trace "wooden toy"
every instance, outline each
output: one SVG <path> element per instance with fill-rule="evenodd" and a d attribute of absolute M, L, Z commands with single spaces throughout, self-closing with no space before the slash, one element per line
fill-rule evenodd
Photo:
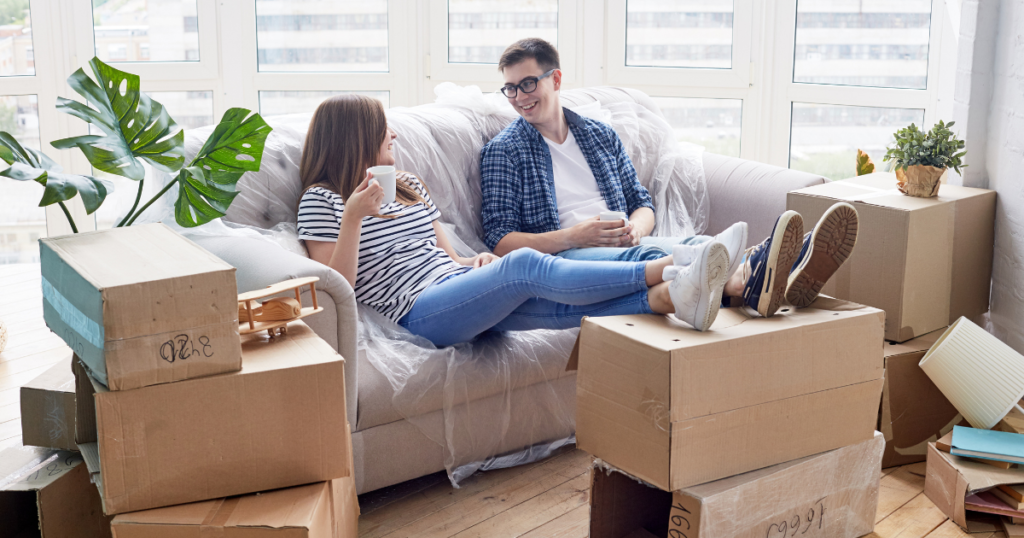
<path fill-rule="evenodd" d="M 266 330 L 272 340 L 278 334 L 285 334 L 289 322 L 323 311 L 318 305 L 314 282 L 318 281 L 319 277 L 305 277 L 273 284 L 262 290 L 255 290 L 238 295 L 239 334 L 243 335 Z M 313 304 L 309 307 L 303 307 L 300 296 L 301 288 L 308 284 Z M 271 297 L 294 289 L 294 297 Z M 261 303 L 256 300 L 268 298 Z"/>

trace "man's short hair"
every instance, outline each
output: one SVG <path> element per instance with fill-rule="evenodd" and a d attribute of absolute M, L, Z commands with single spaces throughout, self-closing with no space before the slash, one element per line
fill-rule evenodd
<path fill-rule="evenodd" d="M 553 69 L 560 69 L 559 55 L 557 49 L 547 41 L 539 38 L 524 38 L 507 47 L 502 54 L 498 64 L 499 71 L 503 71 L 507 67 L 518 64 L 528 59 L 534 59 L 543 72 Z"/>

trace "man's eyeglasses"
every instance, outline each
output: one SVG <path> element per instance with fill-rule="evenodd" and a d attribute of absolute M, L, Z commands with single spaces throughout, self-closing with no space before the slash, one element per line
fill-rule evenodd
<path fill-rule="evenodd" d="M 520 90 L 526 93 L 531 93 L 536 90 L 539 81 L 551 75 L 556 69 L 552 69 L 537 77 L 528 77 L 524 79 L 517 85 L 507 84 L 501 88 L 502 94 L 508 98 L 515 98 Z"/>

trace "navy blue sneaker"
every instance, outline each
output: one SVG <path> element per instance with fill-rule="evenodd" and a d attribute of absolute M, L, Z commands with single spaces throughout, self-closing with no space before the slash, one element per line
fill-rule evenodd
<path fill-rule="evenodd" d="M 806 307 L 814 301 L 825 284 L 838 270 L 852 253 L 856 243 L 859 221 L 856 209 L 848 203 L 836 203 L 828 209 L 815 226 L 813 230 L 805 235 L 801 252 L 791 271 L 788 281 L 786 300 L 795 307 Z"/>
<path fill-rule="evenodd" d="M 744 304 L 756 310 L 763 317 L 772 317 L 780 306 L 786 293 L 790 271 L 800 252 L 803 218 L 796 211 L 786 211 L 778 218 L 771 235 L 759 244 L 747 249 L 743 267 L 746 282 L 743 293 Z"/>

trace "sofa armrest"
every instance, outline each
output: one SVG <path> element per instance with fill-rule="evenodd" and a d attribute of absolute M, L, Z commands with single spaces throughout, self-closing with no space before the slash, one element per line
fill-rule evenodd
<path fill-rule="evenodd" d="M 358 394 L 357 325 L 358 317 L 354 292 L 348 281 L 333 269 L 300 255 L 288 251 L 269 241 L 257 238 L 228 236 L 194 236 L 192 240 L 236 268 L 236 280 L 239 293 L 260 289 L 274 283 L 295 278 L 315 276 L 320 279 L 316 286 L 319 305 L 324 307 L 325 312 L 303 319 L 318 335 L 333 346 L 345 359 L 345 384 L 348 421 L 351 428 L 356 425 Z M 303 294 L 303 304 L 310 304 L 307 289 Z"/>
<path fill-rule="evenodd" d="M 707 181 L 710 206 L 710 218 L 705 234 L 712 235 L 719 233 L 735 222 L 744 221 L 749 225 L 748 246 L 758 243 L 768 236 L 778 216 L 786 210 L 787 192 L 827 182 L 822 176 L 752 161 L 704 152 L 703 157 L 704 170 Z"/>

